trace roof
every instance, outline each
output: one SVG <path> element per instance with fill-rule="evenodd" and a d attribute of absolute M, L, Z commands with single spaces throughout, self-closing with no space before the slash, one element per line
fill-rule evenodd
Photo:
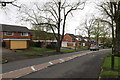
<path fill-rule="evenodd" d="M 76 40 L 77 37 L 73 34 L 68 34 L 72 39 Z"/>
<path fill-rule="evenodd" d="M 54 39 L 55 40 L 56 39 L 54 35 L 54 33 L 46 32 L 47 31 L 34 30 L 30 30 L 32 35 L 33 40 L 34 39 L 45 40 L 43 39 L 49 40 Z M 55 33 L 56 35 L 57 37 L 57 33 Z M 36 36 L 36 34 L 37 34 L 37 35 Z M 37 37 L 38 37 L 38 38 L 37 39 Z"/>
<path fill-rule="evenodd" d="M 0 24 L 0 31 L 4 31 L 5 33 L 5 31 L 12 32 L 30 32 L 28 28 L 26 27 L 14 25 L 2 24 Z"/>

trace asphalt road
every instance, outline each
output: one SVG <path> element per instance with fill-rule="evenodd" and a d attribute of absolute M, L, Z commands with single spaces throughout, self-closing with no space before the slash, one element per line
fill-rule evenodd
<path fill-rule="evenodd" d="M 77 52 L 69 53 L 64 54 L 54 55 L 46 57 L 39 58 L 31 59 L 21 60 L 19 61 L 9 62 L 5 64 L 2 64 L 2 73 L 4 73 L 15 70 L 19 69 L 30 66 L 38 64 L 40 64 L 53 60 L 65 57 L 67 57 L 78 54 L 87 52 L 90 50 L 84 50 L 86 51 L 81 51 Z"/>
<path fill-rule="evenodd" d="M 105 51 L 101 51 L 94 53 L 90 54 L 79 57 L 64 63 L 58 64 L 55 65 L 39 71 L 37 72 L 32 73 L 22 77 L 20 78 L 98 78 L 99 76 L 99 74 L 101 70 L 101 66 L 103 62 L 103 60 L 106 55 L 105 53 L 108 52 L 112 51 L 110 50 L 103 50 Z"/>

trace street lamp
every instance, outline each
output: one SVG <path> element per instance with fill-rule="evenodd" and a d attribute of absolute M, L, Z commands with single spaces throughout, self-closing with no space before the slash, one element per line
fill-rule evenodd
<path fill-rule="evenodd" d="M 7 4 L 11 4 L 16 7 L 20 8 L 22 7 L 15 4 L 13 3 L 17 0 L 15 0 L 10 2 L 6 1 L 0 1 L 1 4 L 4 8 Z"/>
<path fill-rule="evenodd" d="M 75 50 L 76 52 L 77 45 L 77 41 L 75 37 Z M 78 29 L 75 29 L 75 35 L 76 37 L 76 30 Z"/>
<path fill-rule="evenodd" d="M 4 8 L 6 5 L 7 4 L 12 4 L 12 2 L 7 2 L 1 1 L 3 2 L 0 2 Z"/>

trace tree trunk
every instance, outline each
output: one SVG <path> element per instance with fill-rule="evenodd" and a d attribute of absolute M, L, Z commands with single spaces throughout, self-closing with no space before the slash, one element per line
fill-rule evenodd
<path fill-rule="evenodd" d="M 91 45 L 90 36 L 90 32 L 88 35 L 88 48 L 89 50 Z"/>
<path fill-rule="evenodd" d="M 60 33 L 60 22 L 61 16 L 60 12 L 61 2 L 57 3 L 59 4 L 58 11 L 59 15 L 58 22 L 58 28 L 57 41 L 57 45 L 56 52 L 60 52 L 61 45 L 60 38 L 61 40 Z"/>
<path fill-rule="evenodd" d="M 60 52 L 61 44 L 59 40 L 57 42 L 56 52 Z"/>
<path fill-rule="evenodd" d="M 116 22 L 116 43 L 115 47 L 116 53 L 115 54 L 116 56 L 120 56 L 120 14 Z"/>

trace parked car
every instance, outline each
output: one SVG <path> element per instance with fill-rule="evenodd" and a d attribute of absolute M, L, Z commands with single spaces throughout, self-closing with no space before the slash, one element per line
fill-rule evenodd
<path fill-rule="evenodd" d="M 97 45 L 93 45 L 90 47 L 90 51 L 94 51 L 99 50 L 99 47 Z"/>

